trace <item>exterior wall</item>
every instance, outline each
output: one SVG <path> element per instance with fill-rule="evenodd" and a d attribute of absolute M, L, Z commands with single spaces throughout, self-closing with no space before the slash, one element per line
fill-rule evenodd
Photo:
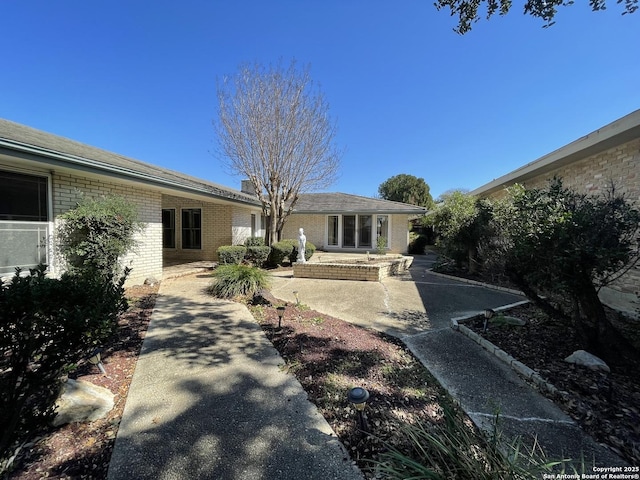
<path fill-rule="evenodd" d="M 283 229 L 282 234 L 282 239 L 298 239 L 299 233 L 299 228 L 303 228 L 307 241 L 315 245 L 317 249 L 324 250 L 326 238 L 325 229 L 326 216 L 317 214 L 316 215 L 304 214 L 292 214 L 287 220 Z"/>
<path fill-rule="evenodd" d="M 144 223 L 144 230 L 136 236 L 138 244 L 135 250 L 127 255 L 123 261 L 123 265 L 132 269 L 127 281 L 127 285 L 134 285 L 143 283 L 146 278 L 153 277 L 160 279 L 162 275 L 162 232 L 160 203 L 161 197 L 159 193 L 150 190 L 112 183 L 105 182 L 101 180 L 79 176 L 53 173 L 52 178 L 52 206 L 55 225 L 59 224 L 58 216 L 63 213 L 75 207 L 82 195 L 95 197 L 112 194 L 122 196 L 134 204 L 138 209 L 140 221 Z M 62 270 L 61 259 L 53 255 L 52 271 L 59 274 Z"/>
<path fill-rule="evenodd" d="M 403 214 L 390 215 L 391 240 L 389 247 L 389 251 L 392 253 L 406 253 L 408 249 L 409 239 L 408 215 Z"/>
<path fill-rule="evenodd" d="M 299 228 L 303 228 L 308 241 L 314 244 L 318 249 L 327 250 L 325 243 L 326 241 L 326 221 L 327 215 L 323 214 L 292 214 L 287 221 L 283 230 L 283 238 L 297 239 L 299 234 Z M 409 239 L 408 222 L 408 215 L 404 214 L 394 214 L 389 216 L 390 226 L 390 239 L 388 252 L 393 253 L 406 253 L 408 248 Z M 375 243 L 369 250 L 375 250 Z"/>
<path fill-rule="evenodd" d="M 255 215 L 256 223 L 255 228 L 256 226 L 255 236 L 260 237 L 264 239 L 265 232 L 261 227 L 261 222 L 262 210 L 257 208 L 251 208 L 236 206 L 234 206 L 232 210 L 232 245 L 243 245 L 246 239 L 252 237 L 252 214 Z"/>
<path fill-rule="evenodd" d="M 175 248 L 166 248 L 162 250 L 165 261 L 169 263 L 200 261 L 217 261 L 217 250 L 221 245 L 232 245 L 232 207 L 228 205 L 217 204 L 188 198 L 166 195 L 162 195 L 162 209 L 175 209 L 175 225 L 176 233 Z M 201 241 L 202 249 L 183 249 L 181 232 L 182 224 L 181 210 L 185 208 L 200 208 L 202 213 L 201 221 L 202 234 Z"/>
<path fill-rule="evenodd" d="M 564 185 L 582 193 L 597 195 L 605 193 L 612 183 L 618 192 L 624 195 L 636 208 L 640 209 L 640 139 L 636 139 L 601 153 L 572 163 L 568 165 L 540 175 L 521 183 L 528 188 L 542 188 L 546 187 L 548 180 L 556 176 L 562 177 Z M 607 304 L 628 313 L 637 313 L 640 303 L 637 296 L 640 291 L 640 264 L 636 266 L 608 288 L 601 289 L 601 299 Z M 503 191 L 493 195 L 494 198 L 504 195 Z"/>

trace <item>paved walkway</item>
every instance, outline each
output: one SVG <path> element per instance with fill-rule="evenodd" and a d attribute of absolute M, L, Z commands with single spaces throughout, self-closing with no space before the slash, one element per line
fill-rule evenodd
<path fill-rule="evenodd" d="M 294 377 L 279 370 L 283 361 L 243 305 L 217 300 L 202 292 L 209 280 L 208 273 L 192 274 L 163 282 L 130 389 L 109 470 L 109 479 L 221 479 L 225 480 L 318 479 L 362 479 L 342 447 Z M 478 425 L 487 429 L 499 410 L 505 434 L 535 434 L 551 454 L 578 458 L 582 450 L 600 466 L 617 466 L 623 464 L 616 456 L 584 434 L 562 411 L 522 381 L 516 373 L 462 334 L 451 330 L 449 319 L 520 301 L 522 297 L 437 276 L 429 272 L 430 257 L 416 257 L 410 273 L 378 282 L 337 281 L 293 278 L 290 271 L 280 271 L 273 277 L 272 294 L 295 303 L 295 290 L 301 302 L 319 311 L 400 337 Z"/>
<path fill-rule="evenodd" d="M 506 436 L 521 435 L 525 438 L 536 437 L 550 455 L 560 458 L 580 459 L 583 452 L 587 460 L 594 458 L 599 466 L 618 466 L 624 464 L 611 450 L 598 444 L 590 437 L 584 434 L 577 424 L 552 402 L 535 390 L 508 366 L 468 338 L 451 328 L 451 319 L 481 313 L 487 308 L 496 308 L 525 300 L 522 296 L 456 280 L 429 272 L 435 256 L 416 256 L 408 275 L 387 278 L 380 282 L 334 281 L 292 278 L 291 272 L 280 273 L 274 282 L 272 293 L 277 297 L 294 303 L 296 290 L 301 302 L 318 311 L 367 327 L 373 328 L 400 338 L 448 391 L 477 425 L 486 430 L 491 430 L 496 413 L 500 413 L 500 424 Z"/>
<path fill-rule="evenodd" d="M 295 377 L 285 374 L 279 367 L 284 363 L 245 306 L 228 301 L 217 300 L 202 292 L 210 280 L 209 274 L 202 273 L 163 281 L 131 385 L 107 476 L 111 480 L 134 479 L 190 479 L 246 480 L 288 479 L 349 480 L 362 478 L 325 420 L 311 403 Z"/>

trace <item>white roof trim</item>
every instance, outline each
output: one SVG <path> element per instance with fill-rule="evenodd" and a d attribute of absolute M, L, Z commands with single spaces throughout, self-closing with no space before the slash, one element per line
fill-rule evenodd
<path fill-rule="evenodd" d="M 571 143 L 486 184 L 470 192 L 471 195 L 480 196 L 485 196 L 515 183 L 522 182 L 528 179 L 596 154 L 640 137 L 640 109 L 629 114 Z"/>

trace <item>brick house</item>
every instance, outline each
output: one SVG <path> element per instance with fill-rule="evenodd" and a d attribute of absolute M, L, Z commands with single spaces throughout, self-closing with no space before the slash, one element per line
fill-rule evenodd
<path fill-rule="evenodd" d="M 27 268 L 45 262 L 54 276 L 62 271 L 62 264 L 56 254 L 54 231 L 61 214 L 74 207 L 83 195 L 94 197 L 111 194 L 121 195 L 137 206 L 144 229 L 137 239 L 138 247 L 124 259 L 124 264 L 132 268 L 127 284 L 139 284 L 149 277 L 161 279 L 163 266 L 202 260 L 217 261 L 217 249 L 223 245 L 242 244 L 247 237 L 265 235 L 261 204 L 254 195 L 129 158 L 5 120 L 0 119 L 0 246 L 0 277 L 12 276 L 16 267 Z M 335 212 L 307 212 L 285 231 L 287 237 L 296 239 L 299 226 L 307 227 L 307 238 L 317 245 L 337 249 L 355 247 L 363 250 L 375 247 L 375 235 L 388 234 L 390 251 L 406 251 L 408 243 L 407 211 L 423 211 L 415 207 L 361 197 L 330 194 L 338 198 L 351 201 L 356 210 L 341 205 Z M 340 230 L 347 233 L 336 243 L 332 243 L 317 225 L 327 225 L 327 218 L 333 218 Z M 298 207 L 318 202 L 308 199 L 317 194 L 308 194 Z M 373 229 L 373 221 L 379 222 L 377 228 Z M 356 218 L 359 223 L 351 228 Z"/>
<path fill-rule="evenodd" d="M 283 238 L 297 238 L 299 228 L 303 228 L 308 241 L 314 244 L 317 248 L 328 251 L 348 251 L 363 252 L 376 250 L 378 237 L 385 237 L 387 250 L 392 253 L 406 253 L 409 240 L 409 219 L 425 213 L 425 208 L 401 203 L 341 193 L 316 193 L 312 194 L 301 194 L 292 214 L 283 230 Z"/>
<path fill-rule="evenodd" d="M 564 185 L 580 192 L 597 195 L 604 192 L 611 184 L 640 210 L 640 109 L 629 114 L 563 147 L 517 169 L 470 192 L 473 195 L 486 198 L 496 198 L 504 194 L 505 188 L 516 183 L 532 188 L 546 187 L 548 181 L 555 176 L 562 177 Z M 603 288 L 600 295 L 604 303 L 631 314 L 637 313 L 639 307 L 638 296 L 640 289 L 640 265 L 637 266 L 608 288 Z"/>

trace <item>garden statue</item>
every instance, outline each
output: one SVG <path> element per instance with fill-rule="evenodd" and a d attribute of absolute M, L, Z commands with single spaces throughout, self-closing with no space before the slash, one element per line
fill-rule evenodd
<path fill-rule="evenodd" d="M 306 235 L 305 237 L 303 228 L 299 228 L 299 233 L 298 252 L 297 261 L 301 263 L 306 263 L 305 255 Z"/>

